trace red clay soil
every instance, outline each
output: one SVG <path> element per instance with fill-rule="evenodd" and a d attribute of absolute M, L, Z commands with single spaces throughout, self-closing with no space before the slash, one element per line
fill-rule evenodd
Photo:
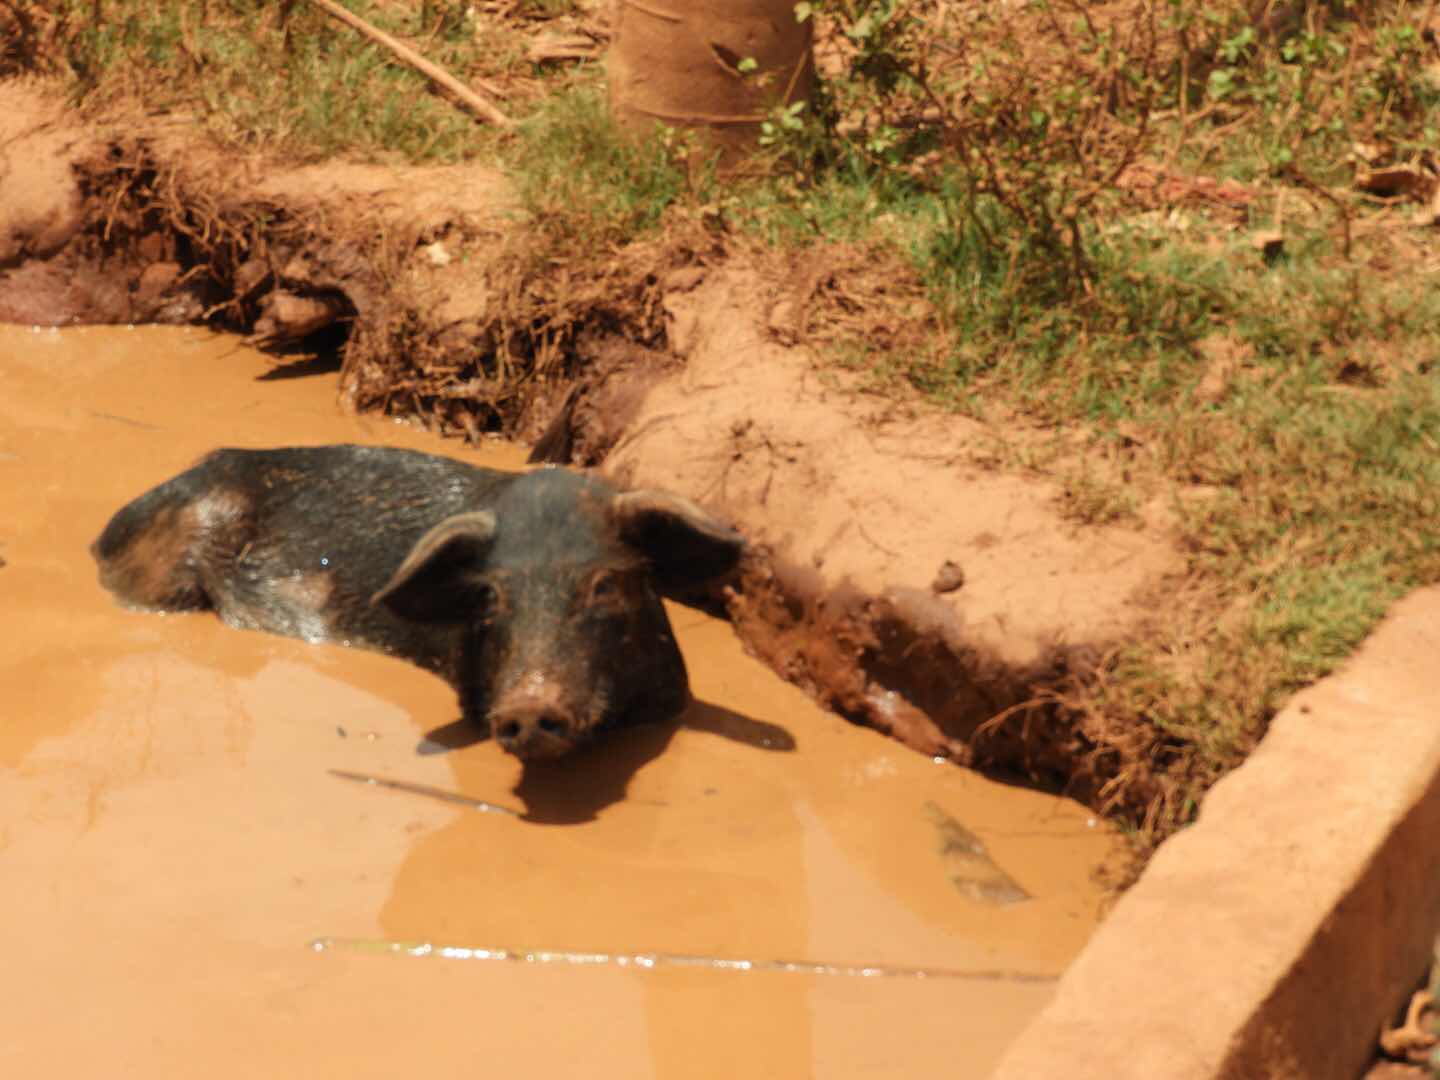
<path fill-rule="evenodd" d="M 12 82 L 0 86 L 0 189 L 5 193 L 0 205 L 0 269 L 6 270 L 0 301 L 0 321 L 56 324 L 74 320 L 83 312 L 109 309 L 114 286 L 102 287 L 99 273 L 81 280 L 63 270 L 61 260 L 53 259 L 77 237 L 86 222 L 84 201 L 73 169 L 78 161 L 94 149 L 94 138 L 78 126 L 56 99 L 32 84 Z"/>
<path fill-rule="evenodd" d="M 511 434 L 542 438 L 541 457 L 597 466 L 626 483 L 668 486 L 733 519 L 753 541 L 754 553 L 726 601 L 741 638 L 780 672 L 847 716 L 889 732 L 923 752 L 1021 772 L 1093 798 L 1114 771 L 1093 738 L 1054 710 L 1022 707 L 1091 668 L 1108 650 L 1145 633 L 1150 610 L 1143 598 L 1179 569 L 1181 559 L 1163 530 L 1074 525 L 1061 514 L 1055 484 L 988 464 L 995 431 L 917 402 L 867 396 L 797 345 L 794 321 L 771 306 L 787 289 L 722 243 L 680 237 L 627 252 L 579 293 L 537 315 L 495 256 L 525 227 L 501 177 L 480 167 L 405 169 L 329 165 L 295 169 L 219 154 L 173 123 L 156 129 L 75 120 L 39 83 L 0 82 L 0 320 L 51 325 L 76 322 L 205 321 L 285 345 L 328 327 L 342 331 L 342 400 L 351 408 L 384 407 L 473 438 L 497 416 Z"/>

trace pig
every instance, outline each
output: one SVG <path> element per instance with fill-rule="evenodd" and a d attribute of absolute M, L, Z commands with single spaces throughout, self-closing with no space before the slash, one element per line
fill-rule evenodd
<path fill-rule="evenodd" d="M 102 584 L 127 606 L 164 611 L 212 609 L 228 624 L 320 642 L 339 642 L 395 654 L 441 676 L 457 690 L 464 719 L 521 759 L 555 758 L 617 726 L 674 719 L 690 701 L 688 676 L 659 595 L 683 593 L 734 569 L 743 551 L 741 535 L 682 496 L 658 490 L 623 491 L 600 479 L 555 467 L 514 475 L 408 450 L 354 444 L 260 450 L 221 449 L 120 509 L 92 546 Z"/>

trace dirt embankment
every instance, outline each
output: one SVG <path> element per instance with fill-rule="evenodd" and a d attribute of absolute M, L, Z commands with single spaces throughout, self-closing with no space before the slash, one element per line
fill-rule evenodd
<path fill-rule="evenodd" d="M 289 169 L 223 154 L 190 136 L 183 122 L 77 125 L 38 84 L 0 83 L 0 320 L 32 323 L 202 321 L 250 334 L 274 348 L 339 349 L 342 399 L 349 409 L 389 409 L 470 438 L 497 429 L 538 444 L 539 457 L 600 468 L 628 482 L 670 486 L 735 519 L 754 541 L 754 556 L 725 596 L 735 627 L 754 651 L 827 704 L 924 752 L 1031 776 L 1138 818 L 1163 791 L 1163 779 L 1138 741 L 1045 703 L 1095 670 L 1109 650 L 1145 632 L 1151 598 L 1180 565 L 1166 536 L 1121 527 L 1079 527 L 1061 516 L 1054 484 L 994 468 L 986 426 L 923 405 L 867 396 L 804 349 L 807 308 L 827 279 L 814 262 L 792 268 L 700 226 L 670 231 L 598 263 L 573 264 L 535 245 L 533 226 L 499 174 L 475 166 L 415 169 L 344 165 Z"/>

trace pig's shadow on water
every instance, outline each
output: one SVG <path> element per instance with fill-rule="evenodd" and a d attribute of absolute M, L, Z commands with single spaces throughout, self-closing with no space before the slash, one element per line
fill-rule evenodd
<path fill-rule="evenodd" d="M 780 726 L 746 716 L 707 702 L 695 701 L 681 718 L 681 724 L 688 728 L 713 734 L 759 749 L 775 752 L 789 752 L 796 749 L 796 740 L 788 731 Z"/>
<path fill-rule="evenodd" d="M 696 701 L 676 723 L 642 725 L 615 732 L 596 743 L 557 760 L 527 763 L 513 792 L 526 804 L 523 820 L 537 824 L 577 824 L 594 820 L 602 809 L 625 798 L 629 783 L 637 771 L 665 750 L 680 726 L 721 736 L 761 750 L 784 753 L 796 749 L 795 738 L 782 727 L 739 714 L 715 704 Z M 473 727 L 458 721 L 428 733 L 418 750 L 423 753 L 434 753 L 479 741 Z"/>
<path fill-rule="evenodd" d="M 415 749 L 419 755 L 435 755 L 464 748 L 477 743 L 488 740 L 488 735 L 480 733 L 473 724 L 462 718 L 427 732 Z"/>

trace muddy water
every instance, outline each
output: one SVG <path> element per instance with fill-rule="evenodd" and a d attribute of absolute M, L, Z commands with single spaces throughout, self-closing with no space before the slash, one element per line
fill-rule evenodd
<path fill-rule="evenodd" d="M 472 453 L 396 423 L 337 415 L 332 376 L 265 381 L 272 364 L 235 343 L 194 330 L 0 328 L 0 704 L 0 962 L 6 987 L 0 1074 L 92 1076 L 396 1076 L 779 1077 L 982 1075 L 1053 991 L 1051 982 L 1091 933 L 1103 898 L 1091 876 L 1114 842 L 1081 807 L 933 763 L 823 712 L 744 654 L 726 626 L 686 609 L 672 609 L 699 702 L 677 727 L 630 732 L 579 758 L 527 772 L 489 743 L 422 755 L 416 745 L 456 717 L 454 694 L 434 677 L 386 657 L 227 629 L 210 615 L 146 615 L 121 611 L 98 586 L 86 547 L 116 507 L 218 445 L 270 445 L 355 440 L 425 448 L 518 468 L 513 447 Z M 554 953 L 512 963 L 385 953 L 382 941 Z M 523 816 L 490 813 L 410 790 L 344 779 L 335 769 L 508 805 Z M 666 961 L 669 954 L 830 965 L 819 969 L 738 971 Z M 881 965 L 894 977 L 846 975 L 845 965 Z M 568 963 L 564 952 L 609 954 L 610 962 Z"/>

